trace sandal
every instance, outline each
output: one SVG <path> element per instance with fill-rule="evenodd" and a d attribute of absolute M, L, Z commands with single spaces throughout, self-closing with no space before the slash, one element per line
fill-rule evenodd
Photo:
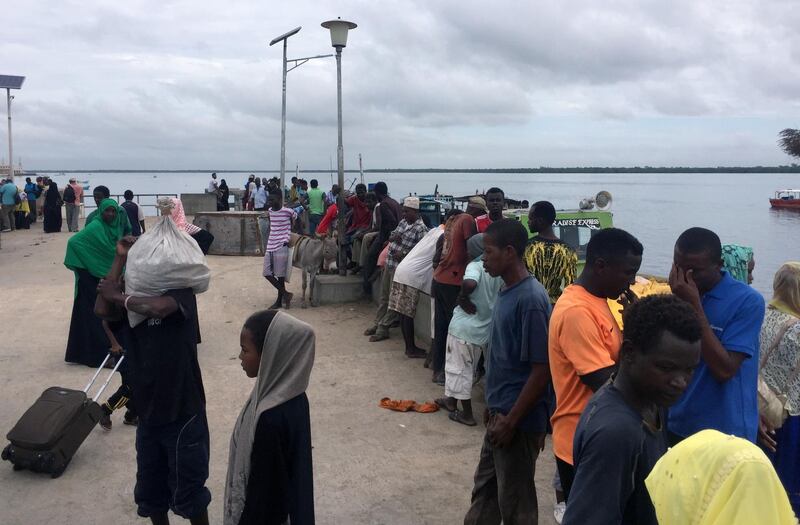
<path fill-rule="evenodd" d="M 407 358 L 427 358 L 427 354 L 428 353 L 423 350 L 419 349 L 415 349 L 410 352 L 406 351 L 405 354 Z"/>
<path fill-rule="evenodd" d="M 473 417 L 471 421 L 465 418 L 463 412 L 457 409 L 453 411 L 448 415 L 450 420 L 468 426 L 476 426 L 477 424 Z"/>
<path fill-rule="evenodd" d="M 456 409 L 455 407 L 452 408 L 447 404 L 448 398 L 444 397 L 440 398 L 435 398 L 434 403 L 442 409 L 446 411 L 451 413 L 457 410 Z"/>

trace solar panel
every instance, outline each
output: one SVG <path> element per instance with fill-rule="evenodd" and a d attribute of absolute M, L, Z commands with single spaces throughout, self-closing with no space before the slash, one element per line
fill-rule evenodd
<path fill-rule="evenodd" d="M 23 83 L 25 79 L 25 76 L 20 76 L 0 75 L 0 88 L 5 89 L 7 88 L 12 89 L 21 89 Z"/>

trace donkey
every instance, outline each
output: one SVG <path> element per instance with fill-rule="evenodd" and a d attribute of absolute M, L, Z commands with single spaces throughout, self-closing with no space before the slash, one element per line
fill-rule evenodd
<path fill-rule="evenodd" d="M 314 238 L 291 234 L 290 244 L 295 248 L 292 259 L 292 266 L 302 271 L 302 289 L 301 308 L 306 308 L 306 289 L 309 288 L 309 301 L 312 307 L 318 306 L 318 298 L 315 291 L 317 274 L 321 270 L 328 271 L 337 269 L 337 259 L 338 249 L 335 237 Z"/>

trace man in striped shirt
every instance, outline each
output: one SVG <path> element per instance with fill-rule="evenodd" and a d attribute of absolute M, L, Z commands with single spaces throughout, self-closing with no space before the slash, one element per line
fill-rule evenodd
<path fill-rule="evenodd" d="M 277 309 L 283 306 L 289 308 L 293 294 L 285 290 L 285 279 L 290 262 L 288 255 L 289 251 L 288 244 L 293 220 L 297 217 L 297 213 L 291 208 L 283 207 L 283 194 L 278 188 L 270 191 L 268 199 L 270 227 L 263 267 L 263 275 L 278 291 L 277 300 L 269 309 Z"/>

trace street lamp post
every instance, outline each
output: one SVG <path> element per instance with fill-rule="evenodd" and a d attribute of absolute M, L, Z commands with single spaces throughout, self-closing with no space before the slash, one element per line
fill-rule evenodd
<path fill-rule="evenodd" d="M 26 77 L 18 76 L 0 75 L 0 89 L 4 88 L 7 92 L 7 107 L 8 129 L 8 138 L 9 160 L 8 168 L 9 172 L 9 179 L 14 180 L 13 155 L 12 130 L 11 102 L 14 97 L 10 94 L 10 89 L 20 89 Z"/>
<path fill-rule="evenodd" d="M 271 46 L 279 42 L 283 42 L 282 84 L 282 107 L 281 130 L 281 146 L 280 169 L 280 182 L 281 192 L 285 187 L 285 153 L 286 131 L 286 95 L 287 73 L 312 59 L 332 57 L 332 54 L 294 59 L 287 59 L 287 39 L 302 30 L 300 26 L 272 40 L 269 45 Z M 295 63 L 291 68 L 287 67 L 289 62 Z"/>
<path fill-rule="evenodd" d="M 341 71 L 341 57 L 342 49 L 346 47 L 348 31 L 357 27 L 355 23 L 339 19 L 322 22 L 322 27 L 330 30 L 332 46 L 336 49 L 337 76 L 338 136 L 337 158 L 338 162 L 338 179 L 339 193 L 337 197 L 338 215 L 337 219 L 339 252 L 338 263 L 339 273 L 342 277 L 346 274 L 345 227 L 344 198 L 344 168 L 342 126 L 342 94 Z"/>
<path fill-rule="evenodd" d="M 282 79 L 282 108 L 281 131 L 281 145 L 280 168 L 280 183 L 281 192 L 283 192 L 285 185 L 285 144 L 286 122 L 286 90 L 287 68 L 287 41 L 289 37 L 300 31 L 301 27 L 298 27 L 272 40 L 269 45 L 271 46 L 278 42 L 283 41 L 283 56 Z"/>

